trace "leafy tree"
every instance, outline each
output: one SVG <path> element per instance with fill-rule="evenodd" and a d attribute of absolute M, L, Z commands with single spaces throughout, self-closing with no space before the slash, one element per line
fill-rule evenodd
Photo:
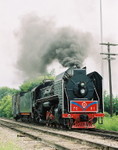
<path fill-rule="evenodd" d="M 110 112 L 110 98 L 106 91 L 104 93 L 104 108 L 105 112 L 111 113 Z"/>
<path fill-rule="evenodd" d="M 10 87 L 1 87 L 0 90 L 0 101 L 4 96 L 8 95 L 12 95 L 18 92 L 18 90 L 9 88 Z"/>
<path fill-rule="evenodd" d="M 12 115 L 12 96 L 10 95 L 6 95 L 8 96 L 5 96 L 1 99 L 0 104 L 0 117 L 6 117 L 10 118 Z"/>
<path fill-rule="evenodd" d="M 12 95 L 18 92 L 18 90 L 9 88 L 7 87 L 1 87 L 0 90 L 0 117 L 11 117 L 12 115 Z"/>
<path fill-rule="evenodd" d="M 54 76 L 52 76 L 49 74 L 46 76 L 40 76 L 34 79 L 30 79 L 25 81 L 24 82 L 20 87 L 20 91 L 22 92 L 26 92 L 32 89 L 40 84 L 45 80 L 47 79 L 50 80 L 54 80 Z"/>
<path fill-rule="evenodd" d="M 105 90 L 104 95 L 104 108 L 105 112 L 111 113 L 110 112 L 110 96 Z M 114 113 L 118 112 L 118 97 L 116 96 L 117 97 L 113 97 L 113 103 L 112 101 L 113 105 L 113 113 Z"/>

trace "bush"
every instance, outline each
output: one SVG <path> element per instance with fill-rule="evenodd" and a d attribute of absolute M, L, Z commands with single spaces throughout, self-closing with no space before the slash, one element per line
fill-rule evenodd
<path fill-rule="evenodd" d="M 104 112 L 105 116 L 106 117 L 110 117 L 110 114 L 108 112 Z"/>
<path fill-rule="evenodd" d="M 107 130 L 114 131 L 118 131 L 118 125 L 117 127 L 118 121 L 118 116 L 114 116 L 112 117 L 104 117 L 104 121 L 103 124 L 98 124 L 97 122 L 96 126 L 97 128 Z"/>

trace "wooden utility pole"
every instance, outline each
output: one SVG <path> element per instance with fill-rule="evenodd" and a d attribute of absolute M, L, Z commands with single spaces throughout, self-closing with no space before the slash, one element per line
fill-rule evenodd
<path fill-rule="evenodd" d="M 100 45 L 106 45 L 108 49 L 108 53 L 99 53 L 102 55 L 107 55 L 107 58 L 104 58 L 108 60 L 108 64 L 109 78 L 109 85 L 110 99 L 110 115 L 112 118 L 113 114 L 113 110 L 112 97 L 112 82 L 111 69 L 111 60 L 116 59 L 111 57 L 111 56 L 115 56 L 118 55 L 118 54 L 112 53 L 110 53 L 110 46 L 118 46 L 118 44 L 114 44 L 107 42 L 109 43 L 100 43 Z"/>

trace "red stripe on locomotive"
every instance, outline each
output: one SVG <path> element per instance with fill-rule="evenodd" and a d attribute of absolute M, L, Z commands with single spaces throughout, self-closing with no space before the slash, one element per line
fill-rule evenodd
<path fill-rule="evenodd" d="M 76 101 L 73 100 L 71 101 L 70 102 L 70 112 L 98 112 L 98 101 L 78 101 L 74 100 Z"/>

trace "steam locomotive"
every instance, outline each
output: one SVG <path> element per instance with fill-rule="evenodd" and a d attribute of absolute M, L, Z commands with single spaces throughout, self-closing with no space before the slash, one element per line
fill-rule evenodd
<path fill-rule="evenodd" d="M 47 125 L 52 126 L 50 125 L 63 126 L 69 128 L 95 128 L 94 124 L 98 121 L 100 123 L 104 122 L 102 121 L 104 116 L 103 111 L 102 88 L 102 77 L 97 72 L 93 72 L 88 74 L 86 74 L 86 68 L 71 67 L 69 69 L 62 73 L 57 76 L 56 76 L 55 80 L 46 80 L 41 84 L 36 87 L 30 91 L 25 93 L 21 93 L 14 95 L 12 100 L 13 108 L 13 115 L 14 119 L 31 120 L 32 120 L 39 123 L 44 123 Z"/>

